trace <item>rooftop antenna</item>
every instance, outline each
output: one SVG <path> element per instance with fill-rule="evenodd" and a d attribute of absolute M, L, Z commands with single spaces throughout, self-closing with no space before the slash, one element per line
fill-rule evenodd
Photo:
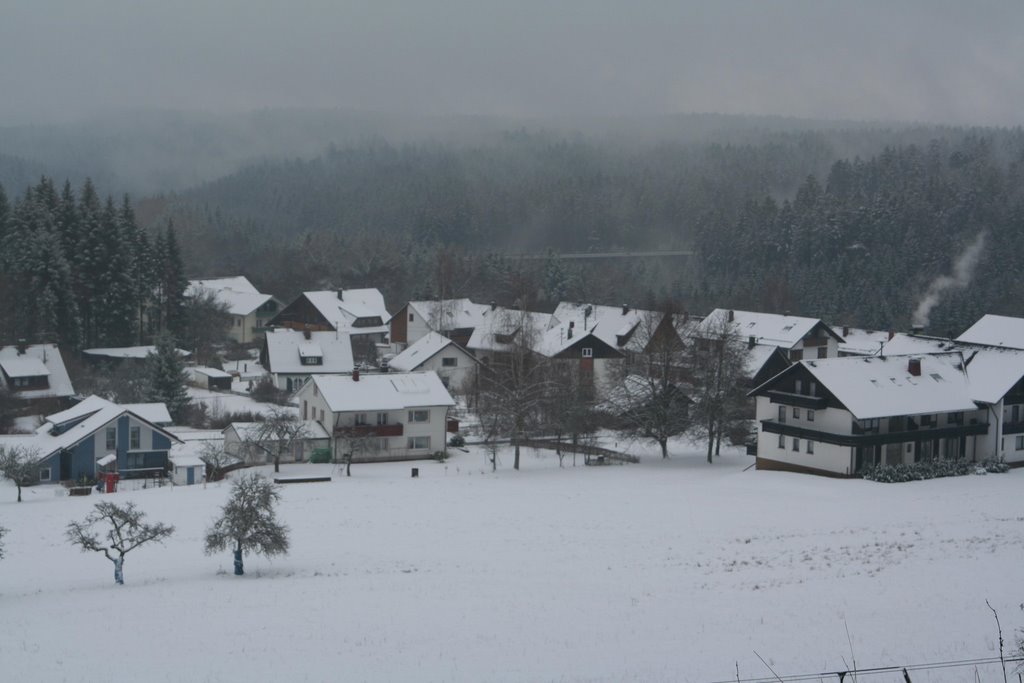
<path fill-rule="evenodd" d="M 883 341 L 879 341 L 879 350 L 878 354 L 880 358 L 884 357 L 884 348 L 885 342 Z"/>

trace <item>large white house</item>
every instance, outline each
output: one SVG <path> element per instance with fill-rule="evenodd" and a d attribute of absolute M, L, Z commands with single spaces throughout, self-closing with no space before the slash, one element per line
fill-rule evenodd
<path fill-rule="evenodd" d="M 346 453 L 351 453 L 354 462 L 422 459 L 431 457 L 436 451 L 445 451 L 449 409 L 456 404 L 435 372 L 360 375 L 356 370 L 350 375 L 315 375 L 294 394 L 300 405 L 300 418 L 318 422 L 330 434 L 334 457 L 340 461 Z"/>
<path fill-rule="evenodd" d="M 817 359 L 798 362 L 753 390 L 758 428 L 757 467 L 838 476 L 855 476 L 871 465 L 892 465 L 939 458 L 979 461 L 992 457 L 985 446 L 992 416 L 988 409 L 974 401 L 964 358 L 959 352 L 919 355 L 894 355 Z"/>

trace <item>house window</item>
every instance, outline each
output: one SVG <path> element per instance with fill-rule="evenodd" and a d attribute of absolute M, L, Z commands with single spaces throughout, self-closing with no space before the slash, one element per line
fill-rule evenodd
<path fill-rule="evenodd" d="M 803 351 L 798 349 L 790 350 L 790 360 L 794 362 L 801 361 L 803 357 Z"/>
<path fill-rule="evenodd" d="M 778 420 L 781 424 L 786 422 L 786 410 L 785 406 L 781 405 L 778 408 Z"/>
<path fill-rule="evenodd" d="M 827 346 L 820 346 L 817 350 L 817 358 L 822 359 L 827 358 Z"/>
<path fill-rule="evenodd" d="M 442 359 L 442 367 L 456 367 L 458 358 L 453 357 L 447 357 Z"/>
<path fill-rule="evenodd" d="M 306 401 L 304 400 L 303 399 L 302 406 L 302 418 L 304 421 L 307 420 L 307 416 L 308 414 L 307 410 L 308 406 Z"/>
<path fill-rule="evenodd" d="M 236 317 L 235 320 L 235 326 L 237 327 L 241 327 L 243 322 L 242 318 Z"/>
<path fill-rule="evenodd" d="M 413 313 L 409 313 L 408 317 L 408 321 L 410 322 L 414 322 L 414 315 Z"/>
<path fill-rule="evenodd" d="M 809 454 L 814 454 L 814 442 L 810 440 L 808 440 L 806 446 L 806 453 Z"/>
<path fill-rule="evenodd" d="M 320 409 L 319 414 L 320 412 L 320 422 L 323 423 L 325 422 L 325 414 L 323 409 Z"/>
<path fill-rule="evenodd" d="M 1024 435 L 1017 435 L 1016 438 L 1015 449 L 1019 451 L 1020 450 L 1024 450 Z"/>
<path fill-rule="evenodd" d="M 921 422 L 922 426 L 930 427 L 936 425 L 936 419 L 934 415 L 921 415 Z"/>
<path fill-rule="evenodd" d="M 583 347 L 582 350 L 582 358 L 593 358 L 593 349 L 590 347 Z"/>
<path fill-rule="evenodd" d="M 106 427 L 106 451 L 112 451 L 116 450 L 116 427 Z"/>
<path fill-rule="evenodd" d="M 367 413 L 356 413 L 354 417 L 354 424 L 358 426 L 367 425 Z"/>
<path fill-rule="evenodd" d="M 807 412 L 806 418 L 808 422 L 813 422 L 815 418 L 815 411 L 811 409 L 808 409 Z"/>
<path fill-rule="evenodd" d="M 796 379 L 794 385 L 794 393 L 799 394 L 803 393 L 802 392 L 802 382 L 800 379 Z"/>
<path fill-rule="evenodd" d="M 411 423 L 424 423 L 429 421 L 429 410 L 410 410 L 408 413 L 408 421 Z"/>
<path fill-rule="evenodd" d="M 411 436 L 407 438 L 407 447 L 409 450 L 424 449 L 429 449 L 430 445 L 430 436 Z"/>
<path fill-rule="evenodd" d="M 780 434 L 778 438 L 778 448 L 783 449 L 785 448 L 785 436 Z"/>
<path fill-rule="evenodd" d="M 41 468 L 39 472 L 39 480 L 42 482 L 51 481 L 51 468 Z"/>
<path fill-rule="evenodd" d="M 792 408 L 792 412 L 794 419 L 799 419 L 800 417 L 800 408 L 795 406 Z"/>
<path fill-rule="evenodd" d="M 382 412 L 376 414 L 376 421 L 377 425 L 388 425 L 388 413 Z"/>
<path fill-rule="evenodd" d="M 959 425 L 963 424 L 963 420 L 964 416 L 963 412 L 957 412 L 953 413 L 949 413 L 947 416 L 947 424 L 952 424 Z"/>
<path fill-rule="evenodd" d="M 809 390 L 808 395 L 812 396 L 816 396 L 816 382 L 812 381 L 809 384 Z"/>
<path fill-rule="evenodd" d="M 130 449 L 137 450 L 141 449 L 141 428 L 137 426 L 131 426 L 130 429 Z"/>
<path fill-rule="evenodd" d="M 792 446 L 792 450 L 795 452 L 799 452 L 800 448 L 800 442 L 799 438 L 794 437 L 793 439 Z"/>

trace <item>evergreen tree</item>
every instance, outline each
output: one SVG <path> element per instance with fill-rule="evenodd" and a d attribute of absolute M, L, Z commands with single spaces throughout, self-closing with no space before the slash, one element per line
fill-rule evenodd
<path fill-rule="evenodd" d="M 186 388 L 186 377 L 182 360 L 177 351 L 172 337 L 165 334 L 158 337 L 155 352 L 150 354 L 147 359 L 149 386 L 146 400 L 154 402 L 164 402 L 173 419 L 177 421 L 181 419 L 189 403 L 189 399 Z"/>

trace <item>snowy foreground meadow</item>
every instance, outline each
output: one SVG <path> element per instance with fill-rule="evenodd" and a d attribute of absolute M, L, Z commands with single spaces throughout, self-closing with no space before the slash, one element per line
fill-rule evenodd
<path fill-rule="evenodd" d="M 10 529 L 0 570 L 0 668 L 6 681 L 719 681 L 773 678 L 765 662 L 781 676 L 859 668 L 998 656 L 998 637 L 986 599 L 998 610 L 1009 646 L 1024 621 L 1024 471 L 895 485 L 746 470 L 753 459 L 729 453 L 709 467 L 696 448 L 677 443 L 668 462 L 648 453 L 639 465 L 559 468 L 554 455 L 524 451 L 523 470 L 511 471 L 511 453 L 502 453 L 499 472 L 491 474 L 481 451 L 457 453 L 445 464 L 430 462 L 353 466 L 351 479 L 326 466 L 286 465 L 283 474 L 334 473 L 331 483 L 286 485 L 280 513 L 293 532 L 291 555 L 271 561 L 247 556 L 245 577 L 232 576 L 230 553 L 209 557 L 202 553 L 202 534 L 229 492 L 228 483 L 119 493 L 101 499 L 137 502 L 151 520 L 172 523 L 178 530 L 165 546 L 147 546 L 127 556 L 124 587 L 113 584 L 111 564 L 99 554 L 78 552 L 62 538 L 67 521 L 84 517 L 99 497 L 57 498 L 50 487 L 28 489 L 25 502 L 17 505 L 13 488 L 0 486 L 0 523 Z M 975 681 L 974 667 L 914 672 L 913 681 Z M 998 664 L 977 669 L 981 681 L 1003 681 Z M 861 680 L 902 681 L 892 672 Z"/>

